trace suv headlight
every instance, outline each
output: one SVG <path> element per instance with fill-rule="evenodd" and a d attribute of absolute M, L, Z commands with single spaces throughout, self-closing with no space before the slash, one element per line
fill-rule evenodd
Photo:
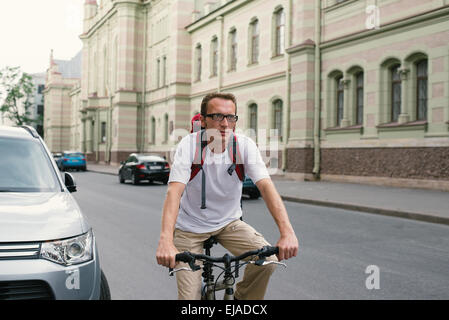
<path fill-rule="evenodd" d="M 86 262 L 93 259 L 93 234 L 91 229 L 87 233 L 73 238 L 42 243 L 41 248 L 40 257 L 51 261 L 60 264 L 67 266 Z"/>

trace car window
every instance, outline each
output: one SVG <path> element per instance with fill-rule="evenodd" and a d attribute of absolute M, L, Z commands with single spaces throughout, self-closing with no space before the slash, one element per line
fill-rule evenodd
<path fill-rule="evenodd" d="M 83 154 L 81 153 L 68 153 L 64 154 L 64 157 L 70 158 L 74 158 L 83 157 Z"/>
<path fill-rule="evenodd" d="M 55 192 L 60 190 L 56 174 L 48 158 L 42 145 L 36 140 L 21 139 L 0 137 L 0 192 Z"/>

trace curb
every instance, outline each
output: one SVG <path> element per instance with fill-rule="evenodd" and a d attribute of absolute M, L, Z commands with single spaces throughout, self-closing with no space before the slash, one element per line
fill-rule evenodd
<path fill-rule="evenodd" d="M 403 218 L 425 222 L 449 225 L 449 218 L 442 217 L 413 212 L 409 212 L 397 210 L 393 210 L 380 208 L 370 207 L 359 205 L 352 204 L 318 200 L 309 199 L 305 199 L 288 196 L 280 196 L 285 201 L 301 203 L 320 206 L 337 208 L 356 211 L 381 215 Z"/>
<path fill-rule="evenodd" d="M 119 174 L 116 173 L 101 171 L 87 169 L 87 172 L 91 172 L 96 173 L 109 175 L 113 175 L 115 176 Z"/>
<path fill-rule="evenodd" d="M 375 214 L 402 218 L 424 222 L 440 224 L 449 225 L 449 218 L 442 217 L 420 213 L 403 211 L 399 210 L 395 210 L 371 207 L 360 205 L 353 204 L 319 200 L 299 198 L 290 196 L 280 196 L 285 201 L 301 203 L 305 204 L 349 210 Z M 116 177 L 117 173 L 107 172 L 98 170 L 89 170 L 88 168 L 87 172 L 93 172 L 102 174 L 113 175 Z"/>

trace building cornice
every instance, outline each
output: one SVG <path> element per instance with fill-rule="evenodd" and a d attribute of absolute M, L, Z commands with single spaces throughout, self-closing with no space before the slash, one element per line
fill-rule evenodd
<path fill-rule="evenodd" d="M 223 5 L 212 11 L 206 15 L 196 20 L 192 23 L 186 26 L 185 28 L 190 34 L 199 28 L 200 28 L 210 23 L 215 21 L 219 17 L 228 14 L 233 11 L 234 11 L 248 3 L 253 0 L 243 0 L 239 1 L 235 0 L 231 0 Z"/>
<path fill-rule="evenodd" d="M 400 29 L 408 27 L 421 28 L 418 24 L 423 23 L 437 19 L 441 19 L 442 21 L 446 21 L 449 14 L 449 5 L 445 5 L 436 9 L 428 11 L 424 13 L 417 15 L 411 16 L 407 18 L 401 18 L 400 20 L 394 21 L 384 25 L 380 26 L 380 28 L 351 34 L 347 35 L 321 43 L 319 47 L 323 50 L 329 49 L 338 46 L 345 45 L 349 43 L 353 44 L 353 42 L 360 40 L 366 40 L 366 38 L 370 38 L 378 36 L 384 33 L 393 32 L 398 32 Z"/>

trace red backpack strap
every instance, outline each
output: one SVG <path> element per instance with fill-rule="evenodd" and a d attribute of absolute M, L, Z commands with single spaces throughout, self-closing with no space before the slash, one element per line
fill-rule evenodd
<path fill-rule="evenodd" d="M 228 169 L 228 173 L 231 175 L 235 168 L 236 173 L 238 177 L 241 181 L 244 181 L 245 177 L 244 167 L 241 155 L 239 150 L 237 137 L 233 134 L 231 140 L 232 138 L 229 149 L 230 157 L 232 161 L 232 166 Z"/>
<path fill-rule="evenodd" d="M 202 142 L 202 138 L 203 130 L 202 130 L 196 134 L 196 143 L 195 154 L 193 162 L 191 168 L 191 172 L 190 181 L 195 177 L 202 168 L 202 166 L 204 162 L 205 152 L 204 143 Z"/>

